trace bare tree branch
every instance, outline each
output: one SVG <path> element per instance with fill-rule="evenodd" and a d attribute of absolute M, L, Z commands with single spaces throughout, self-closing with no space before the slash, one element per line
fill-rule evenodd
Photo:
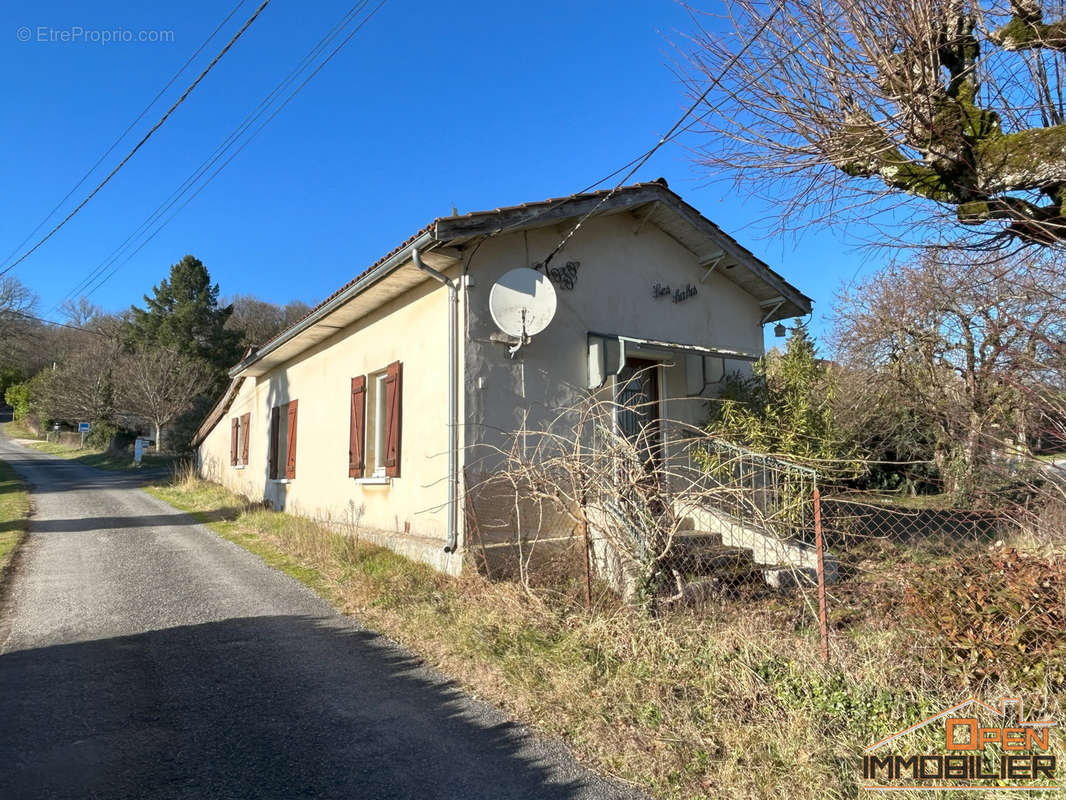
<path fill-rule="evenodd" d="M 693 94 L 712 76 L 720 80 L 721 90 L 707 99 L 710 110 L 700 123 L 709 140 L 698 151 L 698 161 L 716 176 L 731 176 L 737 184 L 772 201 L 779 209 L 781 227 L 820 223 L 847 223 L 878 215 L 903 239 L 917 217 L 934 229 L 952 221 L 992 232 L 972 244 L 987 247 L 1027 244 L 1060 247 L 1066 239 L 1066 135 L 1061 80 L 1066 41 L 1062 10 L 1047 0 L 1018 0 L 1006 8 L 996 0 L 788 0 L 767 26 L 772 6 L 753 0 L 730 2 L 722 36 L 703 30 L 691 38 L 687 72 Z M 740 59 L 735 55 L 754 39 Z"/>

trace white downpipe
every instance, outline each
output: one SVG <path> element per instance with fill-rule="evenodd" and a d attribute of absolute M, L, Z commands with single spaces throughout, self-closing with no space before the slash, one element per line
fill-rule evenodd
<path fill-rule="evenodd" d="M 456 283 L 442 273 L 423 263 L 417 246 L 411 252 L 413 264 L 416 268 L 432 277 L 448 288 L 449 317 L 448 322 L 448 408 L 449 430 L 448 453 L 448 498 L 447 541 L 444 551 L 452 554 L 457 548 L 458 438 L 459 424 L 457 417 L 458 373 L 457 352 L 458 292 Z"/>

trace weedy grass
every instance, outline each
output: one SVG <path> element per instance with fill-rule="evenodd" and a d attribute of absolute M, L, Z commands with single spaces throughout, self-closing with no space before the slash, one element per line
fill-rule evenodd
<path fill-rule="evenodd" d="M 312 587 L 342 610 L 400 642 L 468 688 L 544 732 L 562 739 L 590 766 L 662 798 L 727 797 L 853 798 L 860 794 L 862 748 L 969 695 L 913 656 L 914 640 L 909 631 L 877 625 L 855 627 L 835 643 L 831 665 L 822 664 L 815 629 L 796 626 L 795 602 L 779 599 L 764 605 L 726 604 L 652 619 L 612 602 L 587 612 L 566 593 L 528 593 L 515 583 L 487 581 L 469 569 L 460 578 L 447 577 L 381 547 L 358 540 L 357 533 L 252 506 L 243 499 L 187 473 L 149 491 L 181 509 L 200 515 L 214 530 Z M 1057 700 L 1044 698 L 1044 711 L 1062 712 Z M 990 793 L 953 792 L 953 797 L 990 797 Z M 1040 712 L 1040 698 L 1032 698 L 1028 707 Z"/>
<path fill-rule="evenodd" d="M 24 483 L 7 463 L 0 461 L 0 581 L 6 574 L 7 568 L 25 535 L 30 507 L 29 494 Z"/>
<path fill-rule="evenodd" d="M 117 453 L 103 449 L 81 448 L 45 441 L 33 441 L 25 443 L 30 447 L 44 453 L 100 469 L 109 470 L 126 470 L 138 468 L 129 453 Z M 141 468 L 170 466 L 175 463 L 177 457 L 167 454 L 155 454 L 145 453 L 142 459 Z"/>
<path fill-rule="evenodd" d="M 16 421 L 12 421 L 3 423 L 2 428 L 5 435 L 12 438 L 18 438 L 30 440 L 36 440 L 40 438 L 36 433 L 20 422 Z"/>

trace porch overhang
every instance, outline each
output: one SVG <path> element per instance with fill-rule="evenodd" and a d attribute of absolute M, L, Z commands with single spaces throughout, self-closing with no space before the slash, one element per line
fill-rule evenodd
<path fill-rule="evenodd" d="M 753 362 L 761 358 L 761 354 L 726 348 L 658 340 L 625 335 L 588 332 L 587 337 L 588 371 L 588 389 L 595 390 L 602 387 L 609 376 L 619 374 L 629 357 L 636 357 L 660 360 L 671 355 L 680 357 L 684 364 L 688 396 L 698 396 L 703 394 L 714 384 L 722 380 L 726 372 L 726 361 Z"/>

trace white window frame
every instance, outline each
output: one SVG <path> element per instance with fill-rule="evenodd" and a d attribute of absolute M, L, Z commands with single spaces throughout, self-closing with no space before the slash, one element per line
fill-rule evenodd
<path fill-rule="evenodd" d="M 373 452 L 373 468 L 369 477 L 374 478 L 384 478 L 386 474 L 385 460 L 387 407 L 386 384 L 387 372 L 382 371 L 368 375 L 368 382 L 372 382 L 374 402 L 371 416 L 366 425 L 366 440 L 364 452 Z M 372 451 L 370 445 L 370 436 L 374 436 Z"/>
<path fill-rule="evenodd" d="M 245 451 L 244 444 L 249 434 L 248 428 L 250 427 L 250 418 L 248 425 L 242 424 L 242 415 L 237 415 L 237 422 L 238 433 L 237 442 L 237 446 L 236 469 L 243 469 L 247 466 L 247 462 L 242 460 L 242 455 Z"/>

